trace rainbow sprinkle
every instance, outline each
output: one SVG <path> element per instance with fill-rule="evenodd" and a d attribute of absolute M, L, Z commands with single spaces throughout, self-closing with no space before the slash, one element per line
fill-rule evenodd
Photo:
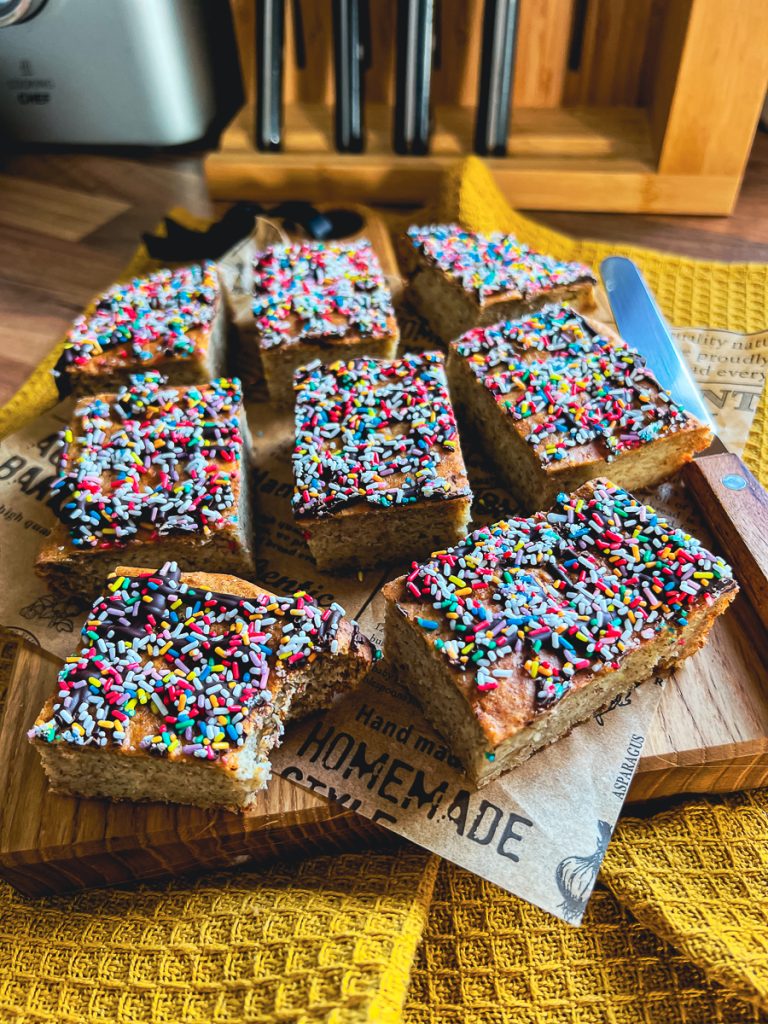
<path fill-rule="evenodd" d="M 530 249 L 511 235 L 494 233 L 488 235 L 467 231 L 455 224 L 444 225 L 412 226 L 408 228 L 407 235 L 413 245 L 424 257 L 477 298 L 480 303 L 489 298 L 508 294 L 512 297 L 529 298 L 547 290 L 578 283 L 595 282 L 595 277 L 590 267 L 574 262 L 563 262 Z"/>
<path fill-rule="evenodd" d="M 471 495 L 468 487 L 443 476 L 443 457 L 459 450 L 457 427 L 446 384 L 442 354 L 427 353 L 390 361 L 363 358 L 325 366 L 316 360 L 295 374 L 296 404 L 295 408 L 296 444 L 292 455 L 295 485 L 292 503 L 296 516 L 326 516 L 342 507 L 361 502 L 386 507 L 428 499 Z"/>
<path fill-rule="evenodd" d="M 640 354 L 620 339 L 599 334 L 577 312 L 566 306 L 549 306 L 524 318 L 470 331 L 455 344 L 456 353 L 466 359 L 475 377 L 492 394 L 499 408 L 517 423 L 529 426 L 525 437 L 545 466 L 568 459 L 572 450 L 596 443 L 608 463 L 621 452 L 639 447 L 691 424 L 690 418 L 660 385 Z"/>
<path fill-rule="evenodd" d="M 60 434 L 59 476 L 51 488 L 60 497 L 59 517 L 68 528 L 72 545 L 108 548 L 122 546 L 139 535 L 147 541 L 171 534 L 208 533 L 238 520 L 236 496 L 243 445 L 238 416 L 242 400 L 239 380 L 223 378 L 202 386 L 170 387 L 157 371 L 131 376 L 132 383 L 113 396 L 84 398 L 77 406 L 75 423 Z"/>
<path fill-rule="evenodd" d="M 380 264 L 369 241 L 363 239 L 354 242 L 329 244 L 305 242 L 271 247 L 256 256 L 253 267 L 254 281 L 253 313 L 261 347 L 268 348 L 288 343 L 342 337 L 351 334 L 374 338 L 382 338 L 392 335 L 396 329 L 391 299 Z"/>
<path fill-rule="evenodd" d="M 142 278 L 135 278 L 125 284 L 116 284 L 97 298 L 93 312 L 76 319 L 66 338 L 64 350 L 55 370 L 56 375 L 73 372 L 93 361 L 103 365 L 109 358 L 120 366 L 144 369 L 170 357 L 185 360 L 199 352 L 199 342 L 191 332 L 210 326 L 217 312 L 219 300 L 219 285 L 215 264 L 206 261 L 201 267 L 197 265 L 173 270 L 164 269 Z"/>
<path fill-rule="evenodd" d="M 183 584 L 177 563 L 169 562 L 152 575 L 117 578 L 109 587 L 109 593 L 96 601 L 82 631 L 83 645 L 78 655 L 68 658 L 58 677 L 58 692 L 50 718 L 34 725 L 29 738 L 78 745 L 132 747 L 139 737 L 131 736 L 132 724 L 141 712 L 139 748 L 160 756 L 220 760 L 244 743 L 253 729 L 282 732 L 281 709 L 276 698 L 282 688 L 281 674 L 312 663 L 322 652 L 338 652 L 338 627 L 344 611 L 337 603 L 323 610 L 303 591 L 286 598 L 264 593 L 245 599 Z"/>
<path fill-rule="evenodd" d="M 414 562 L 400 599 L 403 607 L 420 606 L 414 620 L 450 665 L 473 676 L 480 694 L 502 687 L 533 689 L 538 710 L 558 701 L 572 686 L 575 679 L 618 668 L 624 655 L 668 628 L 685 626 L 692 609 L 733 585 L 730 566 L 623 489 L 601 480 L 571 495 L 560 494 L 552 510 L 527 519 L 517 517 L 474 532 L 465 541 L 420 565 Z M 439 630 L 430 624 L 437 618 Z"/>

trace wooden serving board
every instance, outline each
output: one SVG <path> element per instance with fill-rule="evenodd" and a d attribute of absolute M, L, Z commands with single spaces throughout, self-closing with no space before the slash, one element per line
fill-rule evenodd
<path fill-rule="evenodd" d="M 0 875 L 26 894 L 37 895 L 172 876 L 189 872 L 236 867 L 246 863 L 392 844 L 397 838 L 362 817 L 277 777 L 249 812 L 242 814 L 163 804 L 135 804 L 75 798 L 51 792 L 36 751 L 25 736 L 54 685 L 60 660 L 20 641 L 7 683 L 5 712 L 0 728 Z M 727 615 L 716 623 L 708 646 L 668 681 L 628 798 L 637 801 L 684 793 L 728 791 L 768 784 L 768 684 L 763 666 L 768 663 L 768 641 L 745 597 L 739 596 Z"/>
<path fill-rule="evenodd" d="M 59 661 L 29 644 L 19 643 L 7 680 L 5 714 L 0 725 L 0 875 L 27 894 L 36 895 L 235 866 L 250 862 L 397 842 L 392 834 L 355 815 L 277 777 L 246 815 L 169 805 L 117 803 L 61 796 L 49 790 L 37 753 L 26 740 L 26 733 L 55 684 Z M 668 681 L 659 711 L 648 736 L 628 799 L 638 801 L 689 793 L 726 791 L 768 785 L 768 638 L 746 598 L 741 594 L 727 614 L 716 623 L 708 645 Z M 379 218 L 369 218 L 365 229 L 379 252 L 387 276 L 396 284 L 397 270 L 387 230 Z M 604 295 L 599 296 L 598 317 L 611 321 Z"/>
<path fill-rule="evenodd" d="M 375 843 L 395 842 L 389 834 L 360 816 L 312 795 L 277 777 L 249 813 L 215 812 L 180 805 L 119 803 L 65 796 L 50 791 L 37 752 L 25 737 L 47 696 L 53 691 L 61 661 L 25 643 L 20 642 L 7 684 L 5 712 L 0 730 L 0 874 L 27 895 L 41 895 L 85 887 L 101 887 L 138 879 L 147 880 L 203 870 L 213 870 L 293 856 L 358 848 Z"/>
<path fill-rule="evenodd" d="M 660 706 L 645 742 L 641 759 L 629 793 L 629 800 L 635 802 L 688 793 L 729 792 L 768 785 L 768 637 L 747 598 L 741 593 L 727 613 L 716 622 L 705 648 L 681 667 L 667 682 Z"/>

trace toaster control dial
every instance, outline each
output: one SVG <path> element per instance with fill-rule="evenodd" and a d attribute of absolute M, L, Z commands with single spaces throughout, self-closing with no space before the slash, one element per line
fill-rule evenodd
<path fill-rule="evenodd" d="M 0 0 L 0 28 L 20 23 L 34 16 L 44 4 L 47 0 Z"/>

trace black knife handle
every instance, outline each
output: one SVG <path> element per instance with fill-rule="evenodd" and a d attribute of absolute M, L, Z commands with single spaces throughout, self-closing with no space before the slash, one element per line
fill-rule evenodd
<path fill-rule="evenodd" d="M 696 458 L 684 468 L 685 482 L 728 561 L 732 564 L 737 581 L 749 598 L 754 610 L 768 630 L 768 495 L 737 454 L 729 453 Z"/>
<path fill-rule="evenodd" d="M 475 130 L 475 151 L 483 155 L 506 156 L 513 81 L 519 0 L 485 0 L 483 23 L 483 39 Z"/>
<path fill-rule="evenodd" d="M 394 137 L 393 142 L 395 151 L 400 154 L 423 155 L 429 151 L 430 121 L 430 98 L 434 40 L 434 0 L 398 0 L 397 19 L 397 50 Z"/>
<path fill-rule="evenodd" d="M 364 147 L 364 79 L 363 70 L 367 59 L 364 38 L 365 15 L 363 9 L 364 0 L 332 0 L 334 44 L 335 99 L 335 136 L 337 149 L 341 152 L 361 152 Z"/>
<path fill-rule="evenodd" d="M 279 151 L 282 147 L 283 101 L 284 0 L 256 0 L 256 108 L 255 141 L 257 148 L 262 151 Z"/>

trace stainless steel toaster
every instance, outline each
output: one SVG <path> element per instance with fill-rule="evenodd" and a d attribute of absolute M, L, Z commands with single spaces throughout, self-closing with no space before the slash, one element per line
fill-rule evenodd
<path fill-rule="evenodd" d="M 3 137 L 29 142 L 52 143 L 168 146 L 194 141 L 204 135 L 215 113 L 214 89 L 201 0 L 0 0 L 0 132 Z"/>

